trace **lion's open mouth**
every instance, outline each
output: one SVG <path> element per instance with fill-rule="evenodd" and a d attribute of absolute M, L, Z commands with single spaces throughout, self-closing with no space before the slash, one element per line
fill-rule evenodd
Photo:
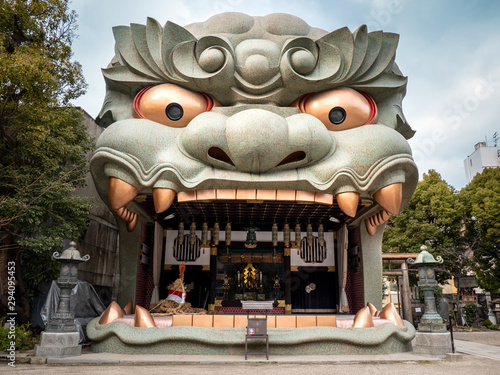
<path fill-rule="evenodd" d="M 413 191 L 416 169 L 410 155 L 404 152 L 383 157 L 357 169 L 347 166 L 334 168 L 334 158 L 342 155 L 341 150 L 321 165 L 262 174 L 253 174 L 207 167 L 201 164 L 191 171 L 179 168 L 186 163 L 179 157 L 171 159 L 175 162 L 158 162 L 153 165 L 147 165 L 130 154 L 107 147 L 99 147 L 92 160 L 93 169 L 101 176 L 100 188 L 109 201 L 109 206 L 127 225 L 128 230 L 132 231 L 138 223 L 138 210 L 128 204 L 134 201 L 151 217 L 158 221 L 165 227 L 174 227 L 182 221 L 211 222 L 228 222 L 243 226 L 252 222 L 267 231 L 275 222 L 279 225 L 299 222 L 306 223 L 327 224 L 329 229 L 335 230 L 343 223 L 357 225 L 363 219 L 369 233 L 374 234 L 377 227 L 399 211 Z M 215 147 L 211 156 L 227 163 L 231 162 L 229 156 Z M 282 163 L 292 163 L 306 156 L 296 152 L 289 155 Z"/>
<path fill-rule="evenodd" d="M 336 223 L 345 222 L 363 214 L 373 203 L 378 203 L 382 209 L 365 221 L 369 232 L 375 230 L 377 226 L 384 222 L 393 214 L 399 212 L 402 200 L 403 183 L 395 183 L 382 188 L 373 194 L 373 199 L 363 198 L 356 192 L 345 192 L 334 195 L 328 193 L 298 190 L 240 189 L 209 189 L 184 191 L 177 193 L 173 189 L 156 188 L 149 194 L 138 195 L 139 191 L 131 185 L 117 178 L 110 178 L 109 193 L 110 207 L 126 222 L 129 230 L 133 230 L 137 222 L 137 215 L 125 207 L 134 199 L 145 207 L 147 211 L 154 211 L 164 218 L 174 216 L 179 221 L 200 216 L 206 220 L 210 218 L 242 225 L 250 221 L 264 225 L 280 224 L 299 221 L 318 222 L 332 221 Z"/>

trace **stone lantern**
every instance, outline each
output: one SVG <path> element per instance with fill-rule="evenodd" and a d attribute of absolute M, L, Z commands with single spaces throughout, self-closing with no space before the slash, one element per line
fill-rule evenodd
<path fill-rule="evenodd" d="M 60 254 L 56 251 L 51 258 L 61 263 L 60 271 L 60 275 L 56 282 L 60 290 L 59 302 L 56 312 L 50 319 L 45 328 L 45 332 L 41 332 L 40 345 L 35 346 L 35 355 L 46 357 L 60 357 L 81 355 L 81 347 L 79 344 L 79 333 L 70 308 L 70 298 L 72 289 L 77 285 L 77 276 L 79 263 L 89 260 L 90 256 L 88 255 L 81 257 L 79 252 L 76 248 L 76 243 L 72 241 L 67 249 Z"/>
<path fill-rule="evenodd" d="M 417 329 L 422 332 L 446 332 L 447 330 L 442 318 L 437 311 L 434 295 L 435 290 L 437 289 L 438 283 L 435 278 L 435 274 L 434 267 L 438 264 L 442 263 L 443 259 L 438 255 L 437 260 L 427 251 L 427 248 L 424 244 L 420 249 L 421 251 L 415 260 L 409 258 L 406 263 L 417 265 L 419 278 L 418 286 L 422 291 L 424 295 L 424 313 L 421 318 L 420 322 Z"/>
<path fill-rule="evenodd" d="M 60 294 L 58 306 L 56 312 L 49 321 L 46 326 L 46 332 L 77 332 L 78 330 L 74 321 L 74 317 L 70 309 L 70 298 L 72 289 L 77 285 L 77 276 L 79 263 L 88 261 L 90 257 L 88 254 L 83 257 L 80 256 L 80 252 L 75 248 L 76 244 L 74 241 L 70 242 L 69 247 L 60 254 L 56 251 L 51 258 L 58 261 L 61 263 L 60 271 L 60 275 L 56 282 L 60 290 Z"/>

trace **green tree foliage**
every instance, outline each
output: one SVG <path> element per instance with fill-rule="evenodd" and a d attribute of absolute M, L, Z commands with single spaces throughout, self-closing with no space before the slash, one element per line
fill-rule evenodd
<path fill-rule="evenodd" d="M 0 351 L 8 351 L 12 346 L 11 342 L 15 342 L 14 347 L 21 352 L 25 351 L 32 348 L 36 343 L 36 339 L 31 334 L 29 324 L 18 325 L 16 324 L 11 330 L 10 325 L 5 326 L 5 319 L 0 319 Z"/>
<path fill-rule="evenodd" d="M 462 203 L 465 208 L 465 236 L 474 252 L 475 268 L 478 281 L 481 287 L 489 291 L 496 291 L 500 289 L 500 168 L 486 169 L 481 173 L 475 176 L 471 183 L 460 192 L 460 196 Z"/>
<path fill-rule="evenodd" d="M 20 245 L 14 256 L 17 264 L 18 292 L 21 297 L 21 319 L 27 320 L 29 311 L 26 300 L 41 280 L 54 278 L 55 263 L 49 259 L 54 250 L 62 250 L 62 239 L 67 238 L 76 239 L 85 228 L 87 216 L 91 206 L 89 199 L 71 195 L 75 187 L 82 186 L 87 168 L 85 155 L 91 150 L 92 144 L 85 128 L 81 125 L 82 117 L 81 111 L 69 105 L 70 101 L 84 93 L 86 86 L 80 64 L 71 60 L 71 44 L 76 28 L 76 14 L 68 9 L 68 0 L 2 0 L 0 5 L 0 242 L 4 246 L 15 243 Z M 21 270 L 25 273 L 25 284 Z"/>
<path fill-rule="evenodd" d="M 390 218 L 389 222 L 384 234 L 383 247 L 383 252 L 414 253 L 420 252 L 420 246 L 425 244 L 434 256 L 442 255 L 444 262 L 442 268 L 446 272 L 436 272 L 439 282 L 450 278 L 450 275 L 464 275 L 468 264 L 468 259 L 464 254 L 464 240 L 461 234 L 463 211 L 459 196 L 453 187 L 446 183 L 436 171 L 430 169 L 418 184 L 414 194 L 406 208 L 399 214 Z"/>
<path fill-rule="evenodd" d="M 465 317 L 467 324 L 472 326 L 472 325 L 476 319 L 477 309 L 478 311 L 477 305 L 474 303 L 469 303 L 464 306 Z"/>

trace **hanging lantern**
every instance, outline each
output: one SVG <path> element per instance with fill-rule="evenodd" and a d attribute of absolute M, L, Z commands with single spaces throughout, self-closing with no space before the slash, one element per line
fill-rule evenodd
<path fill-rule="evenodd" d="M 273 245 L 275 248 L 278 244 L 278 227 L 277 223 L 273 223 L 272 228 L 272 237 Z"/>
<path fill-rule="evenodd" d="M 202 246 L 204 247 L 208 245 L 207 237 L 208 233 L 208 226 L 207 222 L 204 222 L 202 225 L 202 231 L 201 236 Z"/>
<path fill-rule="evenodd" d="M 301 230 L 300 223 L 297 223 L 295 227 L 295 243 L 296 247 L 300 247 L 301 245 Z"/>
<path fill-rule="evenodd" d="M 280 288 L 280 279 L 278 275 L 277 274 L 274 278 L 274 282 L 273 287 L 275 290 L 279 290 Z"/>
<path fill-rule="evenodd" d="M 182 246 L 184 241 L 184 223 L 180 221 L 178 229 L 178 234 L 177 241 L 178 245 Z"/>
<path fill-rule="evenodd" d="M 320 247 L 324 247 L 325 243 L 324 236 L 324 229 L 322 224 L 319 224 L 318 231 L 318 243 Z"/>
<path fill-rule="evenodd" d="M 193 221 L 190 226 L 190 245 L 194 245 L 196 242 L 196 223 Z"/>
<path fill-rule="evenodd" d="M 307 226 L 307 246 L 312 246 L 313 239 L 313 235 L 312 226 L 313 225 L 309 224 Z"/>
<path fill-rule="evenodd" d="M 212 237 L 211 235 L 212 240 L 212 244 L 215 246 L 217 246 L 219 243 L 219 224 L 217 221 L 214 225 L 212 232 Z"/>
<path fill-rule="evenodd" d="M 225 232 L 226 246 L 230 246 L 231 242 L 231 224 L 229 221 L 226 225 Z"/>
<path fill-rule="evenodd" d="M 285 222 L 283 230 L 284 244 L 285 248 L 289 248 L 290 246 L 290 231 L 289 224 Z"/>
<path fill-rule="evenodd" d="M 228 290 L 230 287 L 229 283 L 229 279 L 227 273 L 224 275 L 223 282 L 223 289 Z"/>

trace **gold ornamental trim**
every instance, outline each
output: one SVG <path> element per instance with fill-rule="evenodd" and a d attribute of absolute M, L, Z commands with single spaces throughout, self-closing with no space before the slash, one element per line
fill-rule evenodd
<path fill-rule="evenodd" d="M 290 269 L 292 272 L 298 272 L 298 266 L 291 266 Z"/>
<path fill-rule="evenodd" d="M 278 306 L 276 307 L 285 307 L 285 300 L 278 300 Z"/>
<path fill-rule="evenodd" d="M 336 270 L 335 266 L 329 266 L 328 268 L 328 272 L 335 272 Z"/>
<path fill-rule="evenodd" d="M 217 255 L 217 252 L 218 248 L 216 247 L 211 247 L 210 250 L 210 255 Z"/>
<path fill-rule="evenodd" d="M 164 270 L 172 270 L 172 265 L 164 265 Z"/>
<path fill-rule="evenodd" d="M 135 197 L 135 201 L 139 203 L 142 203 L 146 201 L 146 195 L 139 195 Z"/>
<path fill-rule="evenodd" d="M 213 304 L 208 304 L 208 314 L 214 314 L 215 312 L 215 305 Z"/>
<path fill-rule="evenodd" d="M 210 269 L 210 265 L 203 265 L 202 267 L 202 271 L 209 271 Z"/>
<path fill-rule="evenodd" d="M 292 305 L 290 304 L 286 304 L 285 307 L 285 314 L 292 314 Z"/>
<path fill-rule="evenodd" d="M 257 247 L 257 244 L 245 244 L 245 246 L 244 244 L 245 248 L 253 249 Z"/>
<path fill-rule="evenodd" d="M 284 248 L 284 256 L 291 256 L 291 248 Z"/>
<path fill-rule="evenodd" d="M 215 302 L 214 306 L 217 307 L 222 307 L 222 300 L 220 300 L 216 299 Z"/>

